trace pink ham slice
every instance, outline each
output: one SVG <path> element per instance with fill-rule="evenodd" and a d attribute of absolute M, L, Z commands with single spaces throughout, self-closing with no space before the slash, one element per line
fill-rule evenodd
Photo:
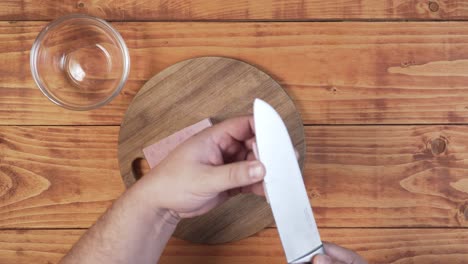
<path fill-rule="evenodd" d="M 173 150 L 179 145 L 197 133 L 207 128 L 212 126 L 212 121 L 208 118 L 197 123 L 187 127 L 163 139 L 158 142 L 144 148 L 143 151 L 145 157 L 151 169 L 156 166 Z"/>

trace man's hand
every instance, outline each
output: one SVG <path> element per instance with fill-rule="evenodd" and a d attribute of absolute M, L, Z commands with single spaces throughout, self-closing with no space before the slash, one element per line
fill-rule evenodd
<path fill-rule="evenodd" d="M 112 207 L 91 227 L 60 262 L 64 264 L 85 263 L 156 263 L 178 222 L 178 217 L 193 217 L 207 212 L 224 201 L 230 196 L 242 192 L 251 192 L 263 195 L 262 181 L 265 175 L 265 167 L 256 159 L 251 148 L 255 137 L 252 117 L 242 117 L 228 120 L 203 131 L 183 143 L 147 175 L 138 181 L 118 199 L 114 203 Z M 332 244 L 324 243 L 326 255 L 321 255 L 314 258 L 314 264 L 329 263 L 347 263 L 360 264 L 367 263 L 356 253 Z"/>
<path fill-rule="evenodd" d="M 313 264 L 367 264 L 367 262 L 359 255 L 353 251 L 350 250 L 331 243 L 324 242 L 323 244 L 326 255 L 319 255 L 315 256 L 313 260 Z"/>
<path fill-rule="evenodd" d="M 265 175 L 265 168 L 260 162 L 255 160 L 252 147 L 255 137 L 252 116 L 230 119 L 205 130 L 189 139 L 174 150 L 171 154 L 149 173 L 133 186 L 144 193 L 151 208 L 163 208 L 168 209 L 174 214 L 182 218 L 193 217 L 206 213 L 233 195 L 243 192 L 253 192 L 262 196 L 263 190 L 261 182 Z"/>

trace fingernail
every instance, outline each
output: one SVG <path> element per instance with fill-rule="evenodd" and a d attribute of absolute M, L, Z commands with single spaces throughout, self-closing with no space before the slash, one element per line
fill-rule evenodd
<path fill-rule="evenodd" d="M 321 255 L 317 255 L 314 260 L 314 264 L 331 264 L 332 262 L 332 261 L 330 257 L 326 255 L 320 254 Z"/>
<path fill-rule="evenodd" d="M 257 180 L 262 179 L 264 175 L 264 169 L 263 165 L 259 162 L 257 161 L 255 161 L 249 164 L 249 166 L 248 173 L 250 178 Z"/>

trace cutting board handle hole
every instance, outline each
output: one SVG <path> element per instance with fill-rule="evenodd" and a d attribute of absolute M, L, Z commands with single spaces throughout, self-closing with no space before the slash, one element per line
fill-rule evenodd
<path fill-rule="evenodd" d="M 145 175 L 150 171 L 150 167 L 148 163 L 145 158 L 139 157 L 132 162 L 132 171 L 134 176 L 136 180 L 138 180 Z"/>

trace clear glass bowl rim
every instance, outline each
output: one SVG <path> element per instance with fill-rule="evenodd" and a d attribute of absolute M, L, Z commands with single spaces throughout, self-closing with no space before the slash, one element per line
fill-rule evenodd
<path fill-rule="evenodd" d="M 34 81 L 41 91 L 49 100 L 58 105 L 67 109 L 80 111 L 96 109 L 107 104 L 119 94 L 126 82 L 129 74 L 130 66 L 130 58 L 127 46 L 119 32 L 112 27 L 109 23 L 102 19 L 84 14 L 70 14 L 58 18 L 50 23 L 44 28 L 41 31 L 35 40 L 31 49 L 30 56 L 30 68 Z M 48 90 L 42 82 L 37 69 L 37 59 L 38 51 L 42 41 L 48 32 L 67 20 L 76 19 L 78 18 L 85 19 L 89 19 L 99 23 L 102 26 L 109 30 L 113 36 L 117 41 L 122 53 L 123 63 L 123 72 L 119 82 L 115 90 L 104 100 L 94 104 L 82 106 L 70 105 L 53 96 Z"/>

